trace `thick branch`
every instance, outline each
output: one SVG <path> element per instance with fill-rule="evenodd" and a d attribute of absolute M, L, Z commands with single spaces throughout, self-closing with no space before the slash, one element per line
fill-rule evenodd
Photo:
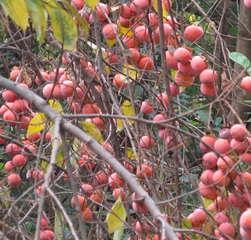
<path fill-rule="evenodd" d="M 41 112 L 45 113 L 45 114 L 53 123 L 57 118 L 61 118 L 61 128 L 85 143 L 92 149 L 116 171 L 127 183 L 132 190 L 141 198 L 142 198 L 144 203 L 147 207 L 153 218 L 158 219 L 161 217 L 161 213 L 154 202 L 142 187 L 136 180 L 133 175 L 129 172 L 109 153 L 97 142 L 83 131 L 69 122 L 63 119 L 62 115 L 57 111 L 52 108 L 46 101 L 34 93 L 32 91 L 19 86 L 18 84 L 0 76 L 0 87 L 6 88 L 14 92 L 28 101 L 34 106 Z M 167 239 L 177 240 L 178 239 L 175 233 L 170 225 L 165 221 L 165 232 Z"/>

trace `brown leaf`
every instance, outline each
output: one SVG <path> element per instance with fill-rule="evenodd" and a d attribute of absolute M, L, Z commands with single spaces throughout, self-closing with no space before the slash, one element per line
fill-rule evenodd
<path fill-rule="evenodd" d="M 226 91 L 226 90 L 231 83 L 231 82 L 228 78 L 226 74 L 226 72 L 223 72 L 221 75 L 221 90 L 222 92 Z"/>

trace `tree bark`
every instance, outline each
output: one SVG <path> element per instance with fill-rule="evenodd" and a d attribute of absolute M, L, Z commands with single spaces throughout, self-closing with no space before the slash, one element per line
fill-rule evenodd
<path fill-rule="evenodd" d="M 240 53 L 244 55 L 251 61 L 251 35 L 247 30 L 251 31 L 251 9 L 245 7 L 243 0 L 241 0 L 240 3 L 240 18 L 238 36 L 236 48 L 236 52 Z M 240 82 L 239 82 L 235 89 L 233 93 L 234 100 L 232 101 L 232 105 L 235 110 L 237 115 L 245 122 L 248 119 L 249 115 L 245 113 L 250 111 L 250 107 L 246 106 L 241 103 L 244 100 L 249 100 L 251 99 L 251 95 L 245 91 L 240 87 Z M 231 112 L 228 117 L 229 122 L 237 123 L 238 121 L 235 114 Z M 235 72 L 240 73 L 243 71 L 243 67 L 242 67 L 238 64 L 235 63 L 234 68 Z M 237 74 L 233 74 L 233 79 L 237 79 L 235 78 L 239 76 Z"/>

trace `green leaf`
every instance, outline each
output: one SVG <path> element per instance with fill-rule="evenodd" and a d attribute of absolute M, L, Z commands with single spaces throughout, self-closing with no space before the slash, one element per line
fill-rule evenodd
<path fill-rule="evenodd" d="M 244 68 L 247 68 L 247 73 L 251 75 L 251 63 L 247 57 L 240 53 L 236 52 L 233 52 L 229 53 L 229 58 L 240 65 Z"/>
<path fill-rule="evenodd" d="M 72 51 L 75 51 L 77 46 L 78 33 L 76 24 L 70 15 L 58 4 L 58 7 L 56 8 L 52 6 L 47 5 L 47 7 L 46 8 L 51 19 L 51 24 L 54 35 L 57 40 L 62 44 L 64 49 Z"/>
<path fill-rule="evenodd" d="M 10 16 L 10 17 L 16 24 L 18 26 L 22 28 L 23 32 L 25 32 L 28 25 L 28 15 L 27 6 L 25 0 L 2 0 L 0 3 L 1 4 L 3 9 L 4 9 L 5 15 Z"/>
<path fill-rule="evenodd" d="M 251 106 L 251 100 L 243 100 L 242 102 L 246 104 L 250 104 Z"/>
<path fill-rule="evenodd" d="M 29 136 L 35 133 L 39 132 L 43 130 L 45 126 L 46 117 L 44 113 L 39 113 L 35 115 L 31 120 L 27 130 L 27 136 Z"/>
<path fill-rule="evenodd" d="M 102 135 L 100 131 L 94 123 L 85 121 L 84 122 L 80 122 L 81 126 L 82 125 L 85 132 L 96 140 L 97 142 L 102 143 L 103 141 Z"/>
<path fill-rule="evenodd" d="M 30 18 L 34 25 L 40 44 L 44 41 L 44 38 L 46 33 L 46 29 L 47 21 L 43 6 L 39 0 L 25 0 Z"/>
<path fill-rule="evenodd" d="M 115 231 L 123 226 L 124 226 L 124 222 L 126 218 L 126 211 L 124 205 L 123 205 L 121 200 L 121 196 L 119 196 L 119 197 L 115 203 L 114 204 L 111 210 L 113 211 L 111 212 L 109 212 L 106 219 L 106 222 L 108 226 L 108 232 L 111 233 L 115 232 Z"/>
<path fill-rule="evenodd" d="M 123 226 L 119 228 L 116 230 L 115 230 L 113 238 L 113 240 L 121 240 L 122 237 L 124 232 L 124 224 Z"/>
<path fill-rule="evenodd" d="M 120 108 L 121 113 L 125 116 L 129 116 L 130 117 L 134 116 L 134 110 L 132 106 L 130 101 L 126 100 L 122 105 Z M 122 131 L 124 129 L 124 125 L 122 119 L 117 119 L 117 131 Z M 132 124 L 135 122 L 132 120 L 130 120 L 130 123 Z"/>
<path fill-rule="evenodd" d="M 84 31 L 83 33 L 84 33 L 83 37 L 86 38 L 87 38 L 88 35 L 90 30 L 90 26 L 89 25 L 85 19 L 86 18 L 81 17 L 77 10 L 68 2 L 65 0 L 63 0 L 64 4 L 66 5 L 68 9 L 71 13 L 76 19 L 79 25 L 80 26 L 82 27 Z"/>
<path fill-rule="evenodd" d="M 55 225 L 54 231 L 55 235 L 55 239 L 64 239 L 64 233 L 65 223 L 65 219 L 63 215 L 60 210 L 55 209 L 55 220 L 54 227 Z"/>

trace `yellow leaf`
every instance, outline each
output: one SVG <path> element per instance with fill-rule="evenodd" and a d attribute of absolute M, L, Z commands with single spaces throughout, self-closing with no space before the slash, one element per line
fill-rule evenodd
<path fill-rule="evenodd" d="M 133 160 L 135 160 L 135 154 L 133 150 L 134 149 L 128 148 L 126 154 L 127 157 Z M 137 155 L 138 155 L 138 154 L 137 153 Z"/>
<path fill-rule="evenodd" d="M 126 28 L 119 24 L 118 26 L 119 26 L 121 36 L 122 34 L 125 35 L 126 37 L 130 37 L 135 34 L 131 31 L 131 29 L 130 28 Z"/>
<path fill-rule="evenodd" d="M 111 210 L 113 211 L 111 212 L 109 212 L 106 219 L 106 222 L 108 226 L 108 232 L 111 233 L 112 233 L 123 226 L 126 219 L 126 211 L 124 205 L 123 205 L 121 200 L 121 196 L 119 196 L 119 197 L 115 203 L 114 204 Z"/>
<path fill-rule="evenodd" d="M 107 45 L 110 47 L 114 46 L 116 42 L 116 39 L 112 40 L 110 40 L 106 39 Z"/>
<path fill-rule="evenodd" d="M 23 32 L 25 32 L 28 25 L 28 15 L 27 6 L 25 0 L 2 0 L 0 3 L 5 11 L 5 14 L 11 18 L 16 24 L 18 26 L 22 28 Z"/>
<path fill-rule="evenodd" d="M 205 208 L 209 208 L 208 207 L 212 202 L 213 204 L 213 201 L 205 198 L 203 197 L 201 197 L 204 204 Z"/>
<path fill-rule="evenodd" d="M 35 133 L 39 132 L 43 130 L 45 126 L 46 117 L 44 113 L 39 113 L 35 115 L 31 120 L 27 130 L 27 136 L 29 136 Z"/>
<path fill-rule="evenodd" d="M 49 104 L 57 111 L 63 114 L 63 110 L 62 106 L 59 101 L 54 99 L 54 101 L 52 98 L 50 101 L 49 99 Z"/>
<path fill-rule="evenodd" d="M 132 106 L 130 101 L 126 100 L 122 105 L 120 108 L 121 113 L 125 116 L 131 117 L 134 116 L 134 110 Z M 124 125 L 122 119 L 117 119 L 117 131 L 122 131 L 124 129 Z M 135 122 L 132 120 L 128 121 L 132 124 Z"/>
<path fill-rule="evenodd" d="M 75 51 L 77 47 L 78 32 L 76 24 L 71 16 L 68 12 L 63 9 L 61 5 L 57 4 L 57 7 L 55 7 L 47 5 L 46 8 L 51 20 L 51 24 L 54 36 L 63 46 L 64 49 L 72 51 Z"/>
<path fill-rule="evenodd" d="M 27 7 L 29 15 L 36 31 L 40 44 L 42 43 L 46 34 L 46 31 L 47 21 L 44 9 L 42 5 L 41 1 L 37 0 L 25 0 L 26 2 Z"/>
<path fill-rule="evenodd" d="M 113 238 L 113 240 L 121 240 L 124 232 L 124 224 L 123 226 L 119 228 L 116 230 L 115 230 Z"/>
<path fill-rule="evenodd" d="M 75 160 L 74 157 L 72 157 L 70 158 L 72 166 L 75 169 L 77 169 L 79 165 L 77 163 L 76 159 L 79 159 L 79 157 L 81 154 L 81 143 L 82 143 L 78 138 L 74 138 L 74 141 L 72 146 L 73 150 L 73 153 L 69 155 L 71 156 L 75 156 Z"/>
<path fill-rule="evenodd" d="M 177 71 L 175 70 L 171 70 L 171 77 L 175 79 L 175 75 Z"/>
<path fill-rule="evenodd" d="M 96 140 L 97 142 L 102 143 L 103 141 L 102 135 L 100 131 L 96 126 L 94 123 L 85 121 L 84 122 L 80 122 L 81 126 L 82 125 L 85 132 Z"/>
<path fill-rule="evenodd" d="M 163 3 L 162 4 L 162 14 L 163 18 L 167 18 L 167 12 L 165 7 Z M 154 0 L 153 7 L 158 14 L 157 0 Z"/>
<path fill-rule="evenodd" d="M 84 38 L 87 38 L 88 35 L 90 30 L 90 26 L 89 25 L 85 19 L 86 18 L 79 16 L 81 15 L 77 13 L 79 12 L 68 2 L 69 1 L 63 0 L 64 3 L 67 7 L 71 13 L 76 19 L 79 25 L 80 26 L 81 26 L 84 31 Z"/>
<path fill-rule="evenodd" d="M 61 152 L 60 150 L 57 154 L 56 160 L 56 164 L 61 167 L 63 167 L 65 162 L 63 161 L 64 157 L 62 150 L 61 148 Z"/>
<path fill-rule="evenodd" d="M 133 65 L 129 65 L 128 64 L 128 69 L 126 64 L 124 64 L 123 68 L 123 72 L 126 76 L 128 74 L 129 77 L 135 80 L 137 77 L 138 73 L 134 67 Z M 129 83 L 130 82 L 133 80 L 129 79 Z"/>
<path fill-rule="evenodd" d="M 92 9 L 94 12 L 95 10 L 95 8 L 97 4 L 99 1 L 100 0 L 84 0 L 85 3 L 89 5 Z"/>

